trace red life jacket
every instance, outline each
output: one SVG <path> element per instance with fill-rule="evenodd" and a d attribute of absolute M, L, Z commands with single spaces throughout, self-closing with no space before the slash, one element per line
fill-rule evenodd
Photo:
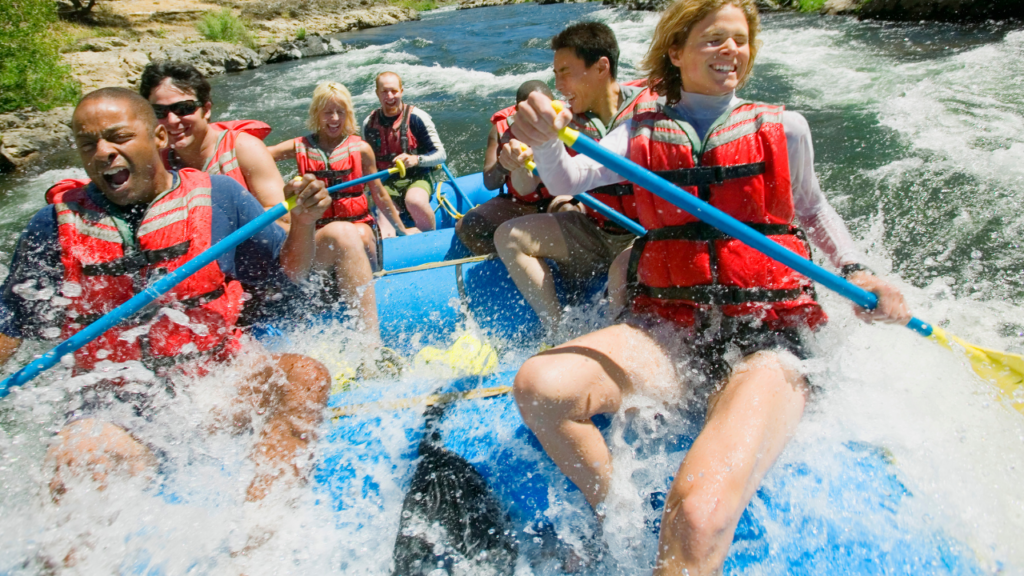
<path fill-rule="evenodd" d="M 684 324 L 692 324 L 696 309 L 719 305 L 726 316 L 757 316 L 770 328 L 805 326 L 813 328 L 826 322 L 826 316 L 815 299 L 810 279 L 703 223 L 686 212 L 637 185 L 635 195 L 640 222 L 649 232 L 634 244 L 628 273 L 634 310 L 648 310 Z M 630 142 L 630 158 L 762 233 L 800 256 L 810 258 L 810 249 L 801 231 L 794 224 L 794 211 L 782 107 L 744 101 L 734 107 L 726 117 L 712 126 L 704 142 L 699 141 L 695 130 L 672 109 L 661 105 L 654 111 L 636 115 Z"/>
<path fill-rule="evenodd" d="M 55 205 L 62 264 L 64 268 L 63 295 L 70 300 L 61 337 L 66 339 L 132 297 L 161 276 L 174 270 L 211 245 L 211 184 L 209 175 L 188 168 L 179 171 L 180 185 L 156 200 L 148 207 L 136 234 L 133 238 L 126 222 L 115 220 L 104 206 L 109 204 L 94 187 L 90 193 L 85 180 L 64 180 L 47 191 L 47 201 Z M 146 311 L 139 312 L 132 319 L 113 328 L 75 352 L 76 367 L 90 371 L 101 359 L 116 362 L 140 360 L 152 366 L 171 364 L 192 354 L 222 359 L 238 348 L 240 332 L 235 326 L 242 303 L 243 290 L 239 282 L 227 280 L 216 262 L 212 262 L 159 299 Z M 162 308 L 173 308 L 176 312 L 158 314 Z M 131 243 L 126 252 L 125 235 Z"/>
<path fill-rule="evenodd" d="M 351 135 L 328 155 L 316 145 L 316 135 L 311 135 L 293 139 L 297 163 L 300 174 L 310 173 L 330 187 L 362 177 L 362 161 L 358 146 L 364 141 L 356 135 Z M 317 228 L 334 221 L 346 221 L 360 223 L 371 223 L 375 221 L 370 213 L 365 192 L 365 184 L 331 192 L 332 203 L 317 222 Z"/>
<path fill-rule="evenodd" d="M 646 88 L 646 78 L 621 83 L 621 86 L 632 87 L 643 87 L 630 98 L 625 101 L 607 128 L 603 125 L 598 117 L 592 113 L 578 114 L 574 116 L 571 126 L 594 140 L 599 141 L 618 126 L 632 118 L 636 114 L 653 110 L 657 102 L 658 95 Z M 633 220 L 637 219 L 636 205 L 633 196 L 633 185 L 627 182 L 598 187 L 589 191 L 592 196 Z M 621 228 L 590 208 L 586 208 L 586 213 L 600 228 L 608 228 L 612 231 L 621 232 Z M 575 151 L 570 150 L 570 154 L 575 156 Z"/>
<path fill-rule="evenodd" d="M 498 133 L 499 154 L 502 146 L 510 141 L 512 137 L 512 133 L 509 129 L 512 123 L 516 110 L 516 106 L 514 105 L 497 112 L 491 117 L 491 122 L 495 126 Z M 512 184 L 511 175 L 505 175 L 505 186 L 511 195 L 513 200 L 519 202 L 526 204 L 536 204 L 552 197 L 542 182 L 534 191 L 524 195 L 517 191 Z"/>
<path fill-rule="evenodd" d="M 253 120 L 239 120 L 235 121 L 218 122 L 209 124 L 209 128 L 222 131 L 218 138 L 213 156 L 205 164 L 202 170 L 212 175 L 222 174 L 231 177 L 248 190 L 248 185 L 238 163 L 235 150 L 238 135 L 242 133 L 253 135 L 262 140 L 271 132 L 271 127 L 262 122 Z"/>
<path fill-rule="evenodd" d="M 414 109 L 413 105 L 405 104 L 403 112 L 389 125 L 382 124 L 383 111 L 379 108 L 373 111 L 364 129 L 364 133 L 375 154 L 377 171 L 390 169 L 393 165 L 395 158 L 400 154 L 416 153 L 418 149 L 418 143 L 409 125 L 409 119 Z M 418 166 L 407 170 L 406 179 L 417 179 L 429 173 L 431 169 Z"/>

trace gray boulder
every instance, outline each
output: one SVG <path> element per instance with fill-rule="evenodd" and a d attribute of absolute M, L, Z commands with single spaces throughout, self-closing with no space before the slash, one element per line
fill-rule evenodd
<path fill-rule="evenodd" d="M 316 34 L 309 34 L 302 40 L 293 41 L 267 45 L 260 49 L 259 56 L 267 63 L 271 63 L 340 53 L 346 51 L 346 47 L 336 39 L 326 37 Z"/>
<path fill-rule="evenodd" d="M 150 54 L 152 61 L 160 59 L 182 61 L 193 65 L 201 72 L 207 76 L 256 68 L 263 65 L 264 61 L 256 52 L 248 48 L 231 44 L 211 42 L 204 42 L 180 46 L 164 47 Z"/>
<path fill-rule="evenodd" d="M 74 141 L 71 126 L 72 107 L 62 107 L 43 112 L 33 109 L 25 109 L 10 113 L 0 115 L 0 173 L 9 172 L 22 168 L 41 158 L 45 154 L 71 147 Z"/>

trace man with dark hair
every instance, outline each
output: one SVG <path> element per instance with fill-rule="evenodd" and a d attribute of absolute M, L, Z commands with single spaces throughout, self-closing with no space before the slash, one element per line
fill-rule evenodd
<path fill-rule="evenodd" d="M 495 233 L 494 240 L 497 251 L 514 281 L 549 331 L 557 329 L 561 321 L 562 307 L 557 296 L 551 270 L 544 259 L 555 261 L 563 278 L 580 288 L 593 277 L 607 273 L 611 264 L 633 244 L 635 236 L 591 210 L 583 212 L 572 211 L 524 216 L 502 224 Z M 614 33 L 606 24 L 595 22 L 583 22 L 571 25 L 553 38 L 555 85 L 574 114 L 573 127 L 597 140 L 633 116 L 635 111 L 654 104 L 656 97 L 639 82 L 618 83 L 616 79 L 619 51 Z M 637 219 L 631 184 L 618 184 L 591 190 L 591 195 L 632 219 Z M 533 152 L 520 148 L 517 162 L 525 159 Z M 609 283 L 609 292 L 616 292 L 621 282 Z M 624 279 L 624 267 L 620 275 Z"/>
<path fill-rule="evenodd" d="M 285 200 L 282 192 L 284 182 L 270 153 L 263 141 L 272 129 L 264 123 L 250 120 L 210 123 L 212 106 L 210 85 L 203 75 L 190 64 L 171 61 L 156 61 L 146 66 L 140 80 L 140 94 L 151 103 L 159 121 L 167 130 L 171 139 L 167 160 L 170 168 L 193 168 L 212 174 L 222 174 L 233 178 L 253 195 L 266 209 Z M 287 227 L 288 216 L 279 222 Z"/>
<path fill-rule="evenodd" d="M 299 281 L 312 266 L 315 224 L 331 200 L 321 182 L 309 176 L 286 187 L 298 198 L 289 233 L 271 225 L 183 281 L 151 307 L 118 324 L 73 354 L 76 372 L 96 371 L 96 379 L 73 393 L 73 405 L 46 458 L 54 471 L 50 494 L 58 501 L 69 487 L 69 480 L 96 482 L 102 490 L 111 474 L 135 476 L 153 470 L 158 460 L 145 438 L 148 423 L 158 416 L 158 407 L 180 391 L 179 383 L 229 361 L 244 375 L 236 385 L 244 404 L 263 407 L 267 416 L 253 455 L 258 470 L 247 491 L 248 500 L 261 500 L 275 483 L 294 481 L 303 475 L 297 463 L 310 448 L 327 399 L 329 374 L 319 362 L 294 354 L 269 355 L 244 345 L 235 322 L 245 301 L 238 281 L 244 270 L 272 270 Z M 145 99 L 124 88 L 104 88 L 86 95 L 74 110 L 72 127 L 77 148 L 89 180 L 64 180 L 46 192 L 48 204 L 34 216 L 19 241 L 0 295 L 0 366 L 12 357 L 24 338 L 52 340 L 68 338 L 140 292 L 156 279 L 179 267 L 263 213 L 262 207 L 232 179 L 189 169 L 167 171 L 160 158 L 170 139 Z"/>
<path fill-rule="evenodd" d="M 372 148 L 376 158 L 378 171 L 388 169 L 397 161 L 403 162 L 407 168 L 406 178 L 392 179 L 383 184 L 399 211 L 410 216 L 415 226 L 421 231 L 435 230 L 436 224 L 433 210 L 429 204 L 433 183 L 431 173 L 446 160 L 446 153 L 430 116 L 423 110 L 403 102 L 404 88 L 400 77 L 395 72 L 382 72 L 375 77 L 376 93 L 381 106 L 369 114 L 362 123 L 362 137 Z M 386 235 L 390 235 L 391 224 L 385 219 L 379 219 L 379 224 Z"/>
<path fill-rule="evenodd" d="M 534 92 L 540 92 L 553 99 L 551 89 L 543 81 L 531 80 L 522 84 L 517 91 L 516 104 L 496 112 L 491 118 L 492 127 L 488 136 L 483 175 L 485 187 L 490 190 L 504 187 L 498 196 L 470 210 L 455 225 L 457 237 L 476 255 L 489 254 L 495 252 L 494 235 L 499 225 L 512 219 L 527 215 L 556 211 L 566 206 L 570 198 L 564 197 L 557 202 L 547 192 L 540 179 L 525 167 L 525 161 L 531 153 L 528 147 L 512 137 L 509 127 L 513 124 L 516 106 Z"/>

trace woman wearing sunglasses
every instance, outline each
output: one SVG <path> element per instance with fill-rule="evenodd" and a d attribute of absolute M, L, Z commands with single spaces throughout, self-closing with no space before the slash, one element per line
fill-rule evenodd
<path fill-rule="evenodd" d="M 140 92 L 152 105 L 159 121 L 169 132 L 171 139 L 168 161 L 170 169 L 187 167 L 202 170 L 210 174 L 222 174 L 234 178 L 267 209 L 284 200 L 283 193 L 284 182 L 269 151 L 262 141 L 271 128 L 262 122 L 246 120 L 232 122 L 210 123 L 212 104 L 210 97 L 211 87 L 203 75 L 190 64 L 170 61 L 157 61 L 146 66 L 140 79 Z M 287 216 L 278 221 L 287 229 Z"/>
<path fill-rule="evenodd" d="M 549 454 L 598 511 L 610 493 L 626 493 L 628 486 L 613 486 L 613 459 L 602 435 L 590 420 L 595 414 L 619 411 L 625 395 L 638 393 L 676 401 L 688 394 L 706 403 L 705 425 L 678 468 L 665 502 L 655 574 L 720 574 L 741 515 L 798 426 L 809 390 L 799 359 L 809 357 L 804 339 L 827 319 L 814 297 L 810 280 L 703 224 L 637 185 L 635 191 L 640 222 L 649 232 L 631 248 L 630 309 L 619 324 L 581 337 L 529 359 L 518 372 L 513 390 L 523 417 Z M 866 270 L 845 226 L 823 196 L 813 169 L 813 149 L 806 119 L 781 107 L 742 100 L 734 95 L 749 76 L 758 46 L 759 18 L 754 0 L 679 0 L 664 10 L 642 67 L 648 72 L 648 85 L 668 102 L 652 111 L 642 113 L 601 140 L 601 145 L 669 179 L 806 258 L 809 252 L 800 225 L 852 282 L 878 295 L 880 304 L 874 311 L 856 310 L 863 320 L 906 324 L 910 316 L 900 292 Z M 569 112 L 554 113 L 549 99 L 536 92 L 520 106 L 513 132 L 533 148 L 540 175 L 553 194 L 570 194 L 623 180 L 584 155 L 570 158 L 556 138 L 556 129 L 570 123 Z"/>

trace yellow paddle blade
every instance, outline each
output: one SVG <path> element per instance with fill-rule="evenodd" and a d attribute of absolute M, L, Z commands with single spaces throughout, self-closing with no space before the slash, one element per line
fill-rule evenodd
<path fill-rule="evenodd" d="M 466 334 L 456 340 L 449 349 L 443 350 L 430 346 L 426 347 L 418 352 L 413 361 L 414 367 L 419 368 L 441 369 L 455 377 L 466 376 L 482 376 L 492 373 L 497 366 L 497 354 L 493 347 L 471 335 Z"/>
<path fill-rule="evenodd" d="M 1024 397 L 1016 394 L 1024 383 L 1024 357 L 1014 354 L 992 350 L 975 346 L 937 327 L 933 326 L 933 331 L 929 338 L 947 348 L 953 350 L 962 349 L 966 357 L 970 362 L 973 369 L 979 376 L 992 382 L 1009 397 L 1014 408 L 1024 415 Z"/>

